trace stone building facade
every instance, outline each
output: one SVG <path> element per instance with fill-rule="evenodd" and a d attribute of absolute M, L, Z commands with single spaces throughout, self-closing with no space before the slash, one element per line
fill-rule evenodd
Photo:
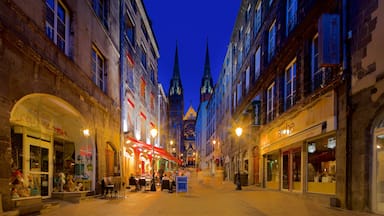
<path fill-rule="evenodd" d="M 346 187 L 347 195 L 347 206 L 352 209 L 363 211 L 371 211 L 380 214 L 384 214 L 384 202 L 383 197 L 384 187 L 383 168 L 384 160 L 383 156 L 384 142 L 383 136 L 384 132 L 384 70 L 382 49 L 384 48 L 384 43 L 382 39 L 384 35 L 384 30 L 383 26 L 384 18 L 383 14 L 384 8 L 384 3 L 381 1 L 366 1 L 354 0 L 349 3 L 350 11 L 348 19 L 349 32 L 346 32 L 348 39 L 350 55 L 347 62 L 350 63 L 350 76 L 347 77 L 350 83 L 350 97 L 348 103 L 348 125 L 352 126 L 347 130 L 348 135 L 347 156 L 349 162 L 347 168 L 347 179 L 350 181 Z"/>
<path fill-rule="evenodd" d="M 66 177 L 71 176 L 74 183 L 83 183 L 81 190 L 96 191 L 100 185 L 99 180 L 105 176 L 120 176 L 119 162 L 120 140 L 120 111 L 119 82 L 119 20 L 118 13 L 112 13 L 120 8 L 117 1 L 87 1 L 24 1 L 16 0 L 14 1 L 0 1 L 0 73 L 2 77 L 0 95 L 1 100 L 0 113 L 1 126 L 0 131 L 0 192 L 3 197 L 4 211 L 12 208 L 11 199 L 38 195 L 49 198 L 53 192 L 60 191 L 57 184 L 58 173 L 64 173 Z M 71 190 L 71 186 L 65 186 L 64 190 Z"/>
<path fill-rule="evenodd" d="M 347 89 L 340 69 L 342 64 L 341 45 L 341 18 L 343 14 L 339 2 L 331 1 L 302 1 L 298 0 L 286 1 L 273 0 L 269 1 L 253 1 L 243 0 L 231 35 L 233 72 L 232 83 L 232 128 L 243 127 L 243 134 L 239 137 L 234 136 L 231 154 L 233 168 L 239 163 L 240 173 L 245 175 L 243 184 L 257 184 L 267 189 L 315 195 L 324 202 L 329 203 L 329 199 L 345 204 L 345 180 L 346 158 L 342 155 L 346 148 L 346 134 L 342 132 L 346 127 L 345 107 Z"/>

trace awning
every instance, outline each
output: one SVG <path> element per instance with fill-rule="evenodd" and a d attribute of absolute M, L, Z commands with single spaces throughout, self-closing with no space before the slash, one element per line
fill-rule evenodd
<path fill-rule="evenodd" d="M 161 157 L 168 160 L 173 161 L 179 164 L 179 166 L 183 162 L 179 159 L 175 157 L 165 150 L 165 149 L 154 146 L 154 151 Z M 133 143 L 132 147 L 138 149 L 136 148 L 141 148 L 149 150 L 152 150 L 152 145 L 135 139 L 135 138 L 129 136 L 125 136 L 125 139 L 130 141 Z M 136 146 L 134 145 L 135 143 L 136 145 Z"/>

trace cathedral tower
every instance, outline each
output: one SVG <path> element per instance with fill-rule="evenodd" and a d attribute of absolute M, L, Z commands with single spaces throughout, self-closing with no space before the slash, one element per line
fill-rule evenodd
<path fill-rule="evenodd" d="M 210 68 L 209 53 L 208 47 L 208 43 L 207 41 L 206 50 L 205 63 L 204 68 L 204 72 L 201 84 L 200 93 L 200 103 L 205 102 L 203 101 L 208 101 L 211 96 L 213 92 L 213 80 L 211 74 Z"/>
<path fill-rule="evenodd" d="M 180 76 L 180 72 L 178 56 L 178 48 L 176 44 L 176 48 L 174 62 L 173 75 L 170 82 L 170 86 L 168 95 L 169 97 L 169 139 L 172 140 L 175 145 L 176 150 L 175 155 L 180 158 L 180 154 L 184 151 L 183 136 L 183 124 L 184 104 L 183 89 Z"/>

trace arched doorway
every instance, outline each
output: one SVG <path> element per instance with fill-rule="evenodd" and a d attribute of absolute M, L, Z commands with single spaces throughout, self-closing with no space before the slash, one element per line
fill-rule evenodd
<path fill-rule="evenodd" d="M 49 197 L 54 192 L 82 190 L 93 190 L 95 184 L 93 180 L 95 179 L 95 151 L 94 142 L 92 136 L 92 131 L 86 123 L 82 115 L 71 105 L 62 99 L 52 95 L 44 94 L 30 94 L 20 99 L 14 106 L 10 115 L 13 167 L 13 176 L 16 177 L 22 176 L 24 178 L 23 185 L 17 185 L 17 181 L 11 185 L 13 191 L 11 196 L 16 197 L 38 196 Z M 60 188 L 60 182 L 65 179 L 67 183 Z"/>
<path fill-rule="evenodd" d="M 372 174 L 373 172 L 372 181 L 372 208 L 374 212 L 382 214 L 384 213 L 384 120 L 382 120 L 374 130 L 373 141 L 373 164 L 372 169 L 373 167 Z"/>

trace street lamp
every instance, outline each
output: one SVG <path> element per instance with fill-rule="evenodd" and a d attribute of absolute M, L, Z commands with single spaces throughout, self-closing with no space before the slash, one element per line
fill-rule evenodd
<path fill-rule="evenodd" d="M 238 166 L 237 181 L 237 185 L 236 190 L 242 190 L 241 186 L 240 171 L 240 153 L 241 155 L 240 150 L 240 143 L 238 140 L 239 146 Z M 237 127 L 235 131 L 237 136 L 240 137 L 242 135 L 243 129 L 241 127 Z"/>
<path fill-rule="evenodd" d="M 154 164 L 155 155 L 154 152 L 154 147 L 155 137 L 157 136 L 157 132 L 158 132 L 156 128 L 152 128 L 150 132 L 151 135 L 153 139 L 152 146 L 152 178 L 151 191 L 156 191 L 155 179 Z"/>

